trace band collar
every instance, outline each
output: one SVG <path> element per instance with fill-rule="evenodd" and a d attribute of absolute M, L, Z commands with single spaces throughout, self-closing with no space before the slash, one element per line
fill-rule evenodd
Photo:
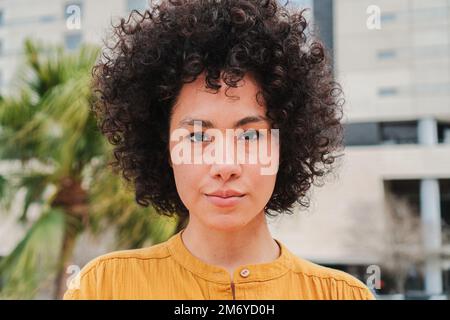
<path fill-rule="evenodd" d="M 194 256 L 187 248 L 184 243 L 181 236 L 183 229 L 167 240 L 167 247 L 171 254 L 178 263 L 191 272 L 209 281 L 220 283 L 231 283 L 230 274 L 225 268 L 207 263 Z M 235 269 L 233 275 L 233 283 L 240 283 L 258 281 L 265 281 L 279 277 L 289 271 L 289 267 L 291 263 L 292 254 L 283 243 L 276 239 L 274 239 L 280 247 L 280 254 L 277 259 L 267 263 L 251 264 L 242 265 Z"/>

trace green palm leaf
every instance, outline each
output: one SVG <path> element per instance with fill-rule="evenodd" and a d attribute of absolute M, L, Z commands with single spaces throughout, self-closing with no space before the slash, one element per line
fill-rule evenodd
<path fill-rule="evenodd" d="M 124 185 L 120 177 L 112 173 L 107 164 L 112 150 L 97 128 L 96 120 L 89 109 L 94 98 L 91 89 L 91 69 L 99 55 L 99 48 L 84 46 L 74 53 L 66 53 L 61 47 L 47 47 L 35 42 L 25 41 L 25 60 L 15 83 L 15 95 L 0 98 L 0 160 L 20 161 L 23 165 L 20 170 L 0 176 L 0 200 L 14 199 L 11 195 L 21 189 L 26 189 L 26 194 L 20 219 L 23 224 L 31 223 L 27 214 L 31 205 L 38 204 L 45 210 L 40 219 L 31 225 L 28 233 L 10 255 L 0 263 L 0 297 L 33 298 L 48 278 L 55 280 L 55 297 L 60 297 L 65 288 L 65 268 L 69 264 L 76 241 L 81 232 L 88 231 L 98 234 L 112 225 L 117 231 L 117 248 L 134 248 L 164 241 L 174 233 L 178 224 L 178 219 L 160 216 L 151 208 L 141 208 L 135 203 L 133 191 Z M 42 259 L 49 262 L 41 265 Z"/>
<path fill-rule="evenodd" d="M 55 270 L 57 263 L 59 250 L 64 229 L 64 214 L 60 210 L 50 209 L 41 215 L 41 216 L 31 227 L 24 237 L 10 255 L 0 262 L 0 276 L 1 284 L 0 298 L 4 299 L 27 298 L 31 298 L 36 294 L 40 284 L 44 283 L 48 278 L 49 270 Z"/>

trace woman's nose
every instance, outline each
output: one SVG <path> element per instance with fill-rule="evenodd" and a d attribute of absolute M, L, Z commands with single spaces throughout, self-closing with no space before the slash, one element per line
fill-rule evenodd
<path fill-rule="evenodd" d="M 211 176 L 215 177 L 219 177 L 225 181 L 231 178 L 240 176 L 242 172 L 242 167 L 236 153 L 237 153 L 235 142 L 233 138 L 228 137 L 228 139 L 224 139 L 222 143 L 214 147 L 218 148 L 219 146 L 220 150 L 215 149 L 220 153 L 216 159 L 217 161 L 212 161 L 210 171 Z"/>
<path fill-rule="evenodd" d="M 223 163 L 221 164 L 212 164 L 210 169 L 210 173 L 212 177 L 216 178 L 220 178 L 225 181 L 232 179 L 238 178 L 241 174 L 242 172 L 242 168 L 240 164 L 230 163 Z"/>

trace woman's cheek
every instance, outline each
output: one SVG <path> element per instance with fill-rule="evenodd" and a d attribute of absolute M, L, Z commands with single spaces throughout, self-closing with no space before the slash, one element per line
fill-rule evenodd
<path fill-rule="evenodd" d="M 174 166 L 174 172 L 176 187 L 179 195 L 184 205 L 189 209 L 202 197 L 201 188 L 200 184 L 205 174 L 204 170 L 201 165 L 189 164 L 182 164 Z"/>
<path fill-rule="evenodd" d="M 249 189 L 252 195 L 252 200 L 254 203 L 254 205 L 257 205 L 262 208 L 266 205 L 268 201 L 269 201 L 274 189 L 276 180 L 276 175 L 265 175 L 261 174 L 261 167 L 258 165 L 246 165 L 243 169 L 243 173 L 246 177 L 246 181 L 250 182 Z"/>

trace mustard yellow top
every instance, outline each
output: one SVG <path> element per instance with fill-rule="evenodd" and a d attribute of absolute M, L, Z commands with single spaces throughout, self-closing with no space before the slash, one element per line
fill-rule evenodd
<path fill-rule="evenodd" d="M 224 268 L 206 263 L 195 256 L 187 249 L 181 237 L 182 230 L 166 241 L 146 248 L 118 251 L 103 255 L 90 261 L 73 280 L 63 299 L 165 299 L 170 300 L 189 299 L 238 300 L 253 299 L 257 300 L 264 299 L 356 299 L 370 300 L 375 298 L 371 292 L 361 281 L 349 274 L 342 271 L 318 265 L 298 257 L 289 251 L 285 245 L 275 238 L 281 249 L 280 255 L 274 262 L 243 265 L 235 270 L 232 279 Z"/>

